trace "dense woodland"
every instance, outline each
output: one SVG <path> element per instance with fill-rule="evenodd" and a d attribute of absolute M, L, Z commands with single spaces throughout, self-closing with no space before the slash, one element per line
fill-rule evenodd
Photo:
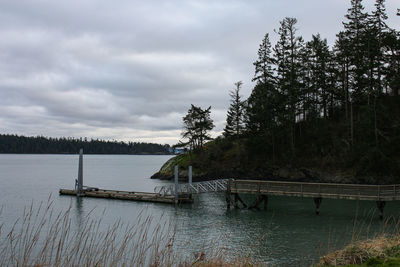
<path fill-rule="evenodd" d="M 69 138 L 49 138 L 41 136 L 33 137 L 29 137 L 13 135 L 0 134 L 0 153 L 25 153 L 48 154 L 60 154 L 58 153 L 73 154 L 78 153 L 80 148 L 83 148 L 85 154 L 170 154 L 170 146 L 151 143 L 147 143 L 131 142 L 127 143 L 123 142 L 98 140 L 93 140 Z"/>
<path fill-rule="evenodd" d="M 373 11 L 369 13 L 364 11 L 362 0 L 351 0 L 350 7 L 345 15 L 342 31 L 338 33 L 333 47 L 329 47 L 327 41 L 319 34 L 314 34 L 309 42 L 297 33 L 298 26 L 296 18 L 284 18 L 275 32 L 278 36 L 277 44 L 271 45 L 268 32 L 264 37 L 259 47 L 257 60 L 254 62 L 255 72 L 253 81 L 255 85 L 248 99 L 244 101 L 240 94 L 241 82 L 235 83 L 235 88 L 231 93 L 231 103 L 227 117 L 227 123 L 223 137 L 217 138 L 196 155 L 202 159 L 194 163 L 201 169 L 202 162 L 208 167 L 214 164 L 216 169 L 227 168 L 240 170 L 255 174 L 250 169 L 264 169 L 268 166 L 285 166 L 308 167 L 323 170 L 341 170 L 351 176 L 399 176 L 400 154 L 400 32 L 386 24 L 387 17 L 384 0 L 377 0 Z M 199 135 L 187 136 L 187 127 L 194 124 L 185 124 L 183 135 L 189 141 L 184 143 L 193 143 Z"/>

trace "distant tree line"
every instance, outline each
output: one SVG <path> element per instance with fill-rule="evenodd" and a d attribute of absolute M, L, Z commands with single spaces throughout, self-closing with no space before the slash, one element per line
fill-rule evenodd
<path fill-rule="evenodd" d="M 29 137 L 5 134 L 0 134 L 0 153 L 16 153 L 59 154 L 63 153 L 68 154 L 73 154 L 78 152 L 80 148 L 83 148 L 85 154 L 170 154 L 170 146 L 152 143 L 134 142 L 128 142 L 108 141 L 96 139 L 97 140 L 87 140 L 87 138 L 55 138 L 39 136 L 35 137 Z"/>

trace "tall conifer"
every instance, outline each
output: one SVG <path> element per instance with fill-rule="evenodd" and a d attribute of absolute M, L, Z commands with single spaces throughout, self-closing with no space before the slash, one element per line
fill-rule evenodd
<path fill-rule="evenodd" d="M 242 81 L 238 81 L 235 85 L 235 89 L 230 92 L 231 102 L 230 106 L 227 113 L 226 125 L 224 131 L 224 136 L 234 136 L 238 138 L 243 132 L 245 127 L 244 124 L 244 102 L 241 100 L 240 89 L 242 85 Z"/>

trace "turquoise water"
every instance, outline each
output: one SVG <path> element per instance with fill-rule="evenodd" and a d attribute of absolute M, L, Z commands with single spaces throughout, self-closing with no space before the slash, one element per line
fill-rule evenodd
<path fill-rule="evenodd" d="M 133 224 L 137 221 L 139 213 L 144 212 L 162 220 L 172 222 L 176 228 L 176 232 L 174 245 L 176 250 L 185 257 L 189 257 L 201 251 L 222 250 L 227 257 L 247 256 L 273 266 L 308 266 L 328 251 L 343 247 L 349 240 L 370 237 L 379 232 L 393 229 L 399 215 L 398 202 L 388 203 L 385 208 L 385 218 L 393 218 L 388 222 L 380 221 L 376 212 L 376 202 L 365 202 L 323 199 L 319 216 L 315 216 L 313 200 L 307 198 L 269 197 L 268 210 L 226 210 L 225 196 L 221 193 L 204 194 L 195 196 L 194 203 L 177 207 L 161 204 L 90 198 L 77 199 L 76 197 L 58 195 L 59 188 L 73 188 L 77 175 L 78 155 L 14 155 L 2 154 L 0 158 L 0 203 L 3 209 L 0 218 L 4 233 L 11 228 L 16 219 L 21 217 L 25 207 L 33 203 L 47 202 L 49 195 L 53 202 L 53 207 L 58 210 L 72 208 L 72 218 L 77 226 L 90 211 L 91 216 L 101 218 L 104 229 L 119 219 L 123 222 Z M 95 155 L 84 155 L 84 184 L 102 188 L 135 191 L 153 192 L 154 187 L 169 182 L 148 179 L 171 156 Z M 245 200 L 250 203 L 253 196 L 244 196 Z"/>

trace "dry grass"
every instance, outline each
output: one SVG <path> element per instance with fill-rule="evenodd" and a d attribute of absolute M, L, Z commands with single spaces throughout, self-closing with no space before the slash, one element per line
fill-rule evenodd
<path fill-rule="evenodd" d="M 372 223 L 372 218 L 367 226 L 365 222 L 361 225 L 356 222 L 354 224 L 351 241 L 345 248 L 330 253 L 325 256 L 321 257 L 318 266 L 334 266 L 359 265 L 367 263 L 370 259 L 382 259 L 384 260 L 388 258 L 400 256 L 400 219 L 398 218 L 390 217 L 382 223 L 381 230 L 372 237 L 365 240 L 359 239 L 363 236 L 360 234 L 364 231 L 369 231 Z"/>
<path fill-rule="evenodd" d="M 394 252 L 400 250 L 400 236 L 393 237 L 389 238 L 384 236 L 381 236 L 376 238 L 364 241 L 355 242 L 345 247 L 344 249 L 336 251 L 325 256 L 321 258 L 318 266 L 339 266 L 353 264 L 362 264 L 366 262 L 372 258 L 385 258 L 392 257 Z"/>
<path fill-rule="evenodd" d="M 102 223 L 100 219 L 92 219 L 91 212 L 85 217 L 78 230 L 72 230 L 71 207 L 64 211 L 56 212 L 52 208 L 52 203 L 49 199 L 48 204 L 36 206 L 32 205 L 24 210 L 22 217 L 15 222 L 13 227 L 7 234 L 3 234 L 0 227 L 0 266 L 171 266 L 175 264 L 172 249 L 174 237 L 174 230 L 171 225 L 167 223 L 162 225 L 153 223 L 151 216 L 139 215 L 139 221 L 134 225 L 125 225 L 119 220 L 105 230 L 101 230 Z"/>
<path fill-rule="evenodd" d="M 153 216 L 145 216 L 143 211 L 138 217 L 138 221 L 133 225 L 126 225 L 119 220 L 105 229 L 101 219 L 93 219 L 92 211 L 88 213 L 78 227 L 72 224 L 77 222 L 72 219 L 71 208 L 58 212 L 53 209 L 51 197 L 47 203 L 36 206 L 32 204 L 24 210 L 23 215 L 14 224 L 8 233 L 3 233 L 3 228 L 0 224 L 0 266 L 34 266 L 38 267 L 57 266 L 97 266 L 101 267 L 112 266 L 148 266 L 152 267 L 167 266 L 178 266 L 187 267 L 191 266 L 206 267 L 216 266 L 220 267 L 231 266 L 242 267 L 262 265 L 252 263 L 249 258 L 239 258 L 235 260 L 224 260 L 225 252 L 221 249 L 211 249 L 207 258 L 204 252 L 200 252 L 189 259 L 184 259 L 174 252 L 175 229 L 170 221 L 163 224 L 155 222 Z"/>

